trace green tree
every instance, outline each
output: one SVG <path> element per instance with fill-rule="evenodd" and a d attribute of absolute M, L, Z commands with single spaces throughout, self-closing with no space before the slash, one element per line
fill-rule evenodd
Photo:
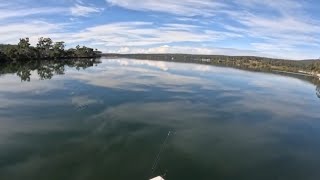
<path fill-rule="evenodd" d="M 30 47 L 29 38 L 21 38 L 18 44 L 18 48 L 21 49 L 26 49 Z"/>
<path fill-rule="evenodd" d="M 18 48 L 15 46 L 9 46 L 5 49 L 4 53 L 8 56 L 7 57 L 12 60 L 16 60 L 19 56 L 18 52 Z"/>
<path fill-rule="evenodd" d="M 30 46 L 29 39 L 30 38 L 21 38 L 18 44 L 17 49 L 17 58 L 15 59 L 22 60 L 30 60 L 36 58 L 36 53 L 34 48 Z"/>
<path fill-rule="evenodd" d="M 5 62 L 9 60 L 9 57 L 8 59 L 7 55 L 0 51 L 0 62 Z"/>
<path fill-rule="evenodd" d="M 44 58 L 46 59 L 51 57 L 54 55 L 51 53 L 53 46 L 53 41 L 49 38 L 45 38 L 41 37 L 38 42 L 37 47 L 39 54 L 39 58 Z"/>
<path fill-rule="evenodd" d="M 53 49 L 54 57 L 57 58 L 59 58 L 64 57 L 65 53 L 64 54 L 65 50 L 64 51 L 65 47 L 64 42 L 56 42 L 55 44 L 54 42 Z"/>
<path fill-rule="evenodd" d="M 80 58 L 87 57 L 96 57 L 97 55 L 94 50 L 94 49 L 86 47 L 87 46 L 82 46 L 81 48 L 78 44 L 78 46 L 76 46 L 76 50 L 75 53 L 76 57 Z"/>

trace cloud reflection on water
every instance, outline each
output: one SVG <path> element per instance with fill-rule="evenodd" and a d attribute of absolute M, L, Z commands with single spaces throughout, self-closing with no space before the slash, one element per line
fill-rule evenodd
<path fill-rule="evenodd" d="M 320 125 L 317 120 L 320 116 L 318 109 L 320 101 L 314 96 L 314 86 L 303 81 L 287 77 L 202 65 L 121 59 L 108 59 L 97 66 L 81 71 L 66 67 L 65 75 L 56 77 L 49 81 L 33 81 L 23 84 L 12 76 L 1 76 L 0 81 L 1 88 L 0 93 L 0 146 L 4 148 L 0 153 L 4 163 L 0 164 L 0 177 L 14 177 L 18 179 L 25 175 L 34 179 L 48 177 L 38 172 L 41 170 L 54 177 L 53 169 L 59 172 L 55 177 L 64 173 L 69 173 L 68 179 L 76 179 L 81 176 L 93 179 L 101 178 L 96 174 L 101 174 L 112 179 L 118 176 L 117 169 L 122 168 L 130 175 L 137 175 L 131 171 L 142 172 L 138 167 L 131 167 L 130 163 L 139 161 L 144 170 L 148 167 L 163 135 L 169 130 L 176 131 L 169 144 L 170 158 L 164 161 L 176 176 L 183 171 L 190 176 L 200 174 L 199 167 L 210 169 L 214 166 L 214 173 L 206 170 L 205 173 L 226 176 L 230 171 L 236 176 L 253 177 L 249 175 L 264 174 L 263 167 L 272 166 L 264 169 L 274 170 L 278 168 L 285 171 L 284 167 L 276 163 L 287 157 L 287 162 L 302 168 L 298 172 L 312 176 L 311 171 L 301 167 L 307 167 L 308 159 L 315 158 L 315 165 L 320 164 L 316 156 L 320 147 L 318 142 Z M 72 172 L 66 170 L 69 162 L 76 162 Z M 185 167 L 192 167 L 189 172 L 179 169 L 183 161 Z M 88 106 L 84 111 L 75 111 L 75 107 Z M 248 168 L 257 173 L 247 172 Z M 103 168 L 93 168 L 98 164 Z M 16 161 L 10 160 L 17 156 Z M 306 150 L 301 147 L 310 148 Z"/>

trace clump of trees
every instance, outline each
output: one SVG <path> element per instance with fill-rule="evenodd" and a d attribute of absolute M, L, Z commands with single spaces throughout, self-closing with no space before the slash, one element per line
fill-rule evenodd
<path fill-rule="evenodd" d="M 46 38 L 40 37 L 36 47 L 30 45 L 29 38 L 21 38 L 17 45 L 0 45 L 0 62 L 5 61 L 18 61 L 41 60 L 63 59 L 76 58 L 95 58 L 101 56 L 101 52 L 96 49 L 91 48 L 84 46 L 80 47 L 79 45 L 75 48 L 65 50 L 65 42 L 53 42 L 51 38 Z"/>
<path fill-rule="evenodd" d="M 316 61 L 308 65 L 308 69 L 311 71 L 315 71 L 320 73 L 320 61 Z"/>
<path fill-rule="evenodd" d="M 0 50 L 0 62 L 3 61 L 7 61 L 8 57 L 2 52 Z"/>

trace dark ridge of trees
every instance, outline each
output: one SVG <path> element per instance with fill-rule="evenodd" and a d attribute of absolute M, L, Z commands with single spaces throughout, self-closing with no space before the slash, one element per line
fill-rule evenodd
<path fill-rule="evenodd" d="M 0 44 L 0 62 L 26 61 L 43 60 L 63 59 L 78 58 L 94 58 L 101 57 L 101 52 L 96 49 L 91 48 L 83 46 L 81 48 L 79 45 L 75 48 L 67 49 L 66 51 L 64 42 L 53 42 L 50 38 L 46 38 L 40 37 L 36 47 L 31 46 L 28 38 L 22 38 L 17 45 L 8 45 Z"/>
<path fill-rule="evenodd" d="M 7 56 L 7 55 L 0 51 L 0 63 L 3 62 L 5 62 L 9 60 Z"/>
<path fill-rule="evenodd" d="M 320 60 L 299 60 L 301 61 L 268 58 L 251 56 L 234 56 L 212 55 L 201 55 L 179 54 L 103 54 L 103 56 L 108 57 L 132 58 L 136 59 L 155 60 L 167 61 L 180 62 L 185 62 L 206 64 L 210 64 L 214 65 L 223 66 L 234 67 L 242 69 L 248 69 L 256 71 L 282 71 L 299 73 L 312 75 L 317 76 L 320 72 Z"/>
<path fill-rule="evenodd" d="M 36 72 L 39 77 L 40 80 L 44 80 L 49 79 L 56 75 L 63 75 L 65 71 L 65 67 L 75 68 L 78 70 L 87 69 L 85 68 L 91 67 L 101 62 L 94 59 L 88 59 L 82 58 L 84 59 L 76 59 L 54 60 L 43 60 L 25 61 L 17 62 L 5 63 L 0 66 L 0 77 L 1 75 L 10 74 L 15 74 L 22 79 L 20 80 L 23 81 L 30 81 L 32 72 Z"/>

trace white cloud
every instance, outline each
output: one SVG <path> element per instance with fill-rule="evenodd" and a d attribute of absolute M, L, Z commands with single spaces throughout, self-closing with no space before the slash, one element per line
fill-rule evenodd
<path fill-rule="evenodd" d="M 36 15 L 42 15 L 66 13 L 69 11 L 65 8 L 55 8 L 51 7 L 33 8 L 27 8 L 15 7 L 16 8 L 10 7 L 10 9 L 9 10 L 7 6 L 3 7 L 0 6 L 0 20 L 2 20 L 10 18 L 23 18 L 27 16 Z"/>
<path fill-rule="evenodd" d="M 31 43 L 35 45 L 39 37 L 50 37 L 56 41 L 64 41 L 68 44 L 75 44 L 83 42 L 95 42 L 91 45 L 97 47 L 102 51 L 112 53 L 178 53 L 201 54 L 236 55 L 249 55 L 285 58 L 301 59 L 314 57 L 314 54 L 310 54 L 304 55 L 303 52 L 295 52 L 294 47 L 287 45 L 274 45 L 267 43 L 252 43 L 254 49 L 250 50 L 231 48 L 212 47 L 198 46 L 199 47 L 192 46 L 170 45 L 172 43 L 178 43 L 189 42 L 198 43 L 218 41 L 233 38 L 239 38 L 237 34 L 220 32 L 216 32 L 204 29 L 198 26 L 183 24 L 168 24 L 158 27 L 154 27 L 152 23 L 148 22 L 132 22 L 114 23 L 88 28 L 80 32 L 66 33 L 60 31 L 66 27 L 64 24 L 55 24 L 39 21 L 35 21 L 25 24 L 10 24 L 3 26 L 0 30 L 1 43 L 16 43 L 22 37 L 30 37 Z"/>
<path fill-rule="evenodd" d="M 81 80 L 85 83 L 101 87 L 116 89 L 121 89 L 131 91 L 150 91 L 149 87 L 154 87 L 163 88 L 167 91 L 186 92 L 191 92 L 192 88 L 188 85 L 197 85 L 203 88 L 208 89 L 212 89 L 213 84 L 208 81 L 191 75 L 181 74 L 170 72 L 170 68 L 171 69 L 188 71 L 195 66 L 186 64 L 185 66 L 181 66 L 174 63 L 165 62 L 157 61 L 137 60 L 117 59 L 109 59 L 108 61 L 104 61 L 96 68 L 92 71 L 75 71 L 77 70 L 68 71 L 67 75 L 76 79 Z M 224 73 L 222 69 L 220 73 Z M 218 84 L 214 84 L 216 88 Z"/>
<path fill-rule="evenodd" d="M 294 11 L 296 14 L 302 7 L 303 9 L 303 3 L 305 2 L 293 0 L 283 0 L 279 1 L 269 0 L 262 0 L 264 1 L 258 0 L 238 0 L 239 4 L 240 4 L 243 6 L 255 9 L 258 7 L 259 7 L 262 9 L 270 8 L 276 10 L 282 14 L 286 14 L 291 13 Z"/>
<path fill-rule="evenodd" d="M 293 15 L 289 16 L 290 11 L 281 13 L 286 13 L 286 15 L 273 17 L 274 16 L 265 17 L 257 14 L 247 13 L 243 14 L 235 13 L 229 14 L 242 26 L 223 25 L 226 29 L 232 32 L 241 34 L 249 39 L 249 38 L 253 38 L 256 40 L 251 40 L 250 44 L 255 50 L 267 53 L 268 54 L 273 54 L 280 57 L 295 59 L 314 58 L 318 56 L 317 53 L 305 50 L 299 49 L 303 46 L 311 47 L 315 48 L 319 48 L 320 44 L 320 23 L 314 20 L 303 19 L 302 17 L 297 16 Z"/>
<path fill-rule="evenodd" d="M 0 20 L 10 19 L 25 18 L 29 16 L 35 16 L 39 19 L 44 15 L 56 15 L 71 16 L 69 15 L 76 16 L 87 16 L 93 13 L 97 13 L 102 11 L 104 9 L 95 7 L 92 5 L 87 5 L 85 4 L 81 1 L 76 1 L 74 5 L 67 5 L 63 6 L 59 5 L 55 6 L 42 6 L 38 7 L 36 2 L 33 3 L 31 2 L 28 4 L 16 2 L 12 1 L 14 2 L 8 2 L 4 4 L 0 5 Z M 70 6 L 72 7 L 67 7 Z"/>
<path fill-rule="evenodd" d="M 80 43 L 87 42 L 85 45 L 96 47 L 105 52 L 114 53 L 178 53 L 201 54 L 236 55 L 249 55 L 273 57 L 279 58 L 306 59 L 317 57 L 314 53 L 299 51 L 293 46 L 295 37 L 297 43 L 301 37 L 297 36 L 291 38 L 288 34 L 288 39 L 278 38 L 279 41 L 287 41 L 287 43 L 277 43 L 269 39 L 268 43 L 261 42 L 257 43 L 251 42 L 252 50 L 206 46 L 200 45 L 206 42 L 218 42 L 223 40 L 227 40 L 241 38 L 240 34 L 225 32 L 218 32 L 206 29 L 201 29 L 206 27 L 184 24 L 165 24 L 161 26 L 155 26 L 149 22 L 130 22 L 114 23 L 92 27 L 86 29 L 79 32 L 65 32 L 60 30 L 67 28 L 67 25 L 61 24 L 55 24 L 39 21 L 35 21 L 24 24 L 15 23 L 2 26 L 0 30 L 0 43 L 17 43 L 20 37 L 30 37 L 31 43 L 35 45 L 39 37 L 50 37 L 56 41 L 64 41 L 71 46 Z M 172 43 L 185 43 L 183 42 L 194 43 L 198 43 L 199 46 L 192 45 L 188 46 L 184 45 L 172 45 Z"/>
<path fill-rule="evenodd" d="M 59 0 L 53 7 L 42 7 L 34 3 L 19 3 L 20 1 L 9 2 L 0 4 L 0 18 L 1 22 L 0 37 L 0 43 L 17 43 L 19 38 L 29 36 L 33 45 L 39 37 L 44 36 L 50 37 L 56 41 L 64 41 L 68 44 L 73 46 L 77 44 L 92 46 L 108 52 L 120 52 L 127 53 L 131 52 L 150 53 L 156 52 L 161 53 L 192 53 L 240 55 L 261 55 L 266 56 L 299 59 L 303 57 L 312 58 L 319 56 L 315 49 L 320 47 L 320 21 L 310 17 L 306 11 L 307 2 L 290 0 L 276 1 L 241 0 L 234 2 L 228 2 L 221 0 L 214 1 L 210 0 L 179 0 L 175 1 L 165 0 L 105 0 L 111 5 L 125 8 L 139 11 L 158 12 L 171 14 L 165 22 L 152 20 L 158 18 L 162 19 L 162 15 L 145 13 L 154 17 L 146 21 L 115 22 L 95 25 L 85 24 L 79 28 L 75 28 L 82 22 L 82 18 L 103 11 L 95 4 L 89 4 L 84 1 L 78 0 L 67 1 Z M 59 18 L 53 21 L 48 16 L 41 16 L 50 14 L 59 14 Z M 30 16 L 32 16 L 32 20 L 24 20 Z M 306 50 L 309 46 L 313 50 Z M 63 20 L 64 16 L 67 21 Z"/>
<path fill-rule="evenodd" d="M 208 16 L 213 16 L 218 8 L 219 9 L 220 9 L 226 6 L 225 4 L 218 1 L 204 0 L 198 1 L 200 0 L 178 0 L 174 1 L 170 0 L 105 0 L 112 5 L 114 5 L 122 7 L 129 9 L 136 10 L 149 11 L 168 12 L 173 14 L 191 16 L 199 15 Z"/>
<path fill-rule="evenodd" d="M 1 2 L 0 7 L 0 20 L 4 21 L 0 23 L 1 24 L 5 23 L 4 19 L 5 20 L 11 20 L 18 22 L 22 22 L 26 19 L 32 17 L 30 16 L 35 17 L 32 19 L 42 19 L 44 15 L 45 16 L 50 15 L 69 15 L 69 8 L 65 6 L 49 6 L 51 5 L 40 6 L 38 5 L 39 3 L 32 0 L 28 1 L 12 0 L 14 1 L 11 1 Z M 58 1 L 60 0 L 55 0 Z"/>
<path fill-rule="evenodd" d="M 21 78 L 13 74 L 9 74 L 4 76 L 5 77 L 0 78 L 0 87 L 1 85 L 0 94 L 5 97 L 0 98 L 1 100 L 5 99 L 9 99 L 4 95 L 7 93 L 14 93 L 21 94 L 19 93 L 27 94 L 25 93 L 36 94 L 43 94 L 48 92 L 49 91 L 60 89 L 63 89 L 63 82 L 59 81 L 55 81 L 55 83 L 52 83 L 48 81 L 43 81 L 39 80 L 39 77 L 36 71 L 31 71 L 31 80 L 30 82 L 26 82 L 16 83 L 21 81 Z M 9 106 L 10 102 L 2 101 L 0 107 L 5 107 Z M 19 103 L 23 103 L 23 100 L 22 102 Z M 18 103 L 20 102 L 15 102 Z"/>
<path fill-rule="evenodd" d="M 144 46 L 162 44 L 185 42 L 204 42 L 208 41 L 212 42 L 229 38 L 237 38 L 242 36 L 235 33 L 232 33 L 216 31 L 211 30 L 204 27 L 185 24 L 166 24 L 154 26 L 153 23 L 147 22 L 123 22 L 119 23 L 114 23 L 92 27 L 74 35 L 74 38 L 79 39 L 83 39 L 90 40 L 96 42 L 104 42 L 104 46 Z"/>
<path fill-rule="evenodd" d="M 0 31 L 0 43 L 11 43 L 13 44 L 18 42 L 20 37 L 21 38 L 26 37 L 30 37 L 31 43 L 35 45 L 38 39 L 38 38 L 44 36 L 44 37 L 48 34 L 55 32 L 57 32 L 61 29 L 63 25 L 59 24 L 54 24 L 41 21 L 30 21 L 32 22 L 24 23 L 14 23 L 3 25 L 1 26 Z"/>
<path fill-rule="evenodd" d="M 128 9 L 142 11 L 151 11 L 168 13 L 186 17 L 197 16 L 207 16 L 211 17 L 224 12 L 229 11 L 240 11 L 247 10 L 258 9 L 263 11 L 267 9 L 271 9 L 276 10 L 283 14 L 285 14 L 293 12 L 297 13 L 303 6 L 304 2 L 297 1 L 293 0 L 281 0 L 283 1 L 266 0 L 262 1 L 258 0 L 240 0 L 233 2 L 221 0 L 177 0 L 175 1 L 167 0 L 111 0 L 105 0 L 110 4 L 116 6 L 122 7 Z M 181 16 L 182 20 L 187 20 L 182 17 Z"/>
<path fill-rule="evenodd" d="M 36 39 L 42 36 L 49 36 L 56 40 L 63 40 L 68 43 L 87 42 L 93 42 L 107 47 L 114 46 L 112 47 L 139 46 L 148 46 L 160 44 L 178 43 L 185 42 L 203 42 L 210 41 L 210 42 L 222 40 L 228 38 L 237 38 L 242 37 L 237 34 L 225 32 L 213 31 L 204 27 L 185 24 L 166 24 L 155 26 L 150 22 L 126 22 L 106 24 L 87 28 L 79 32 L 67 33 L 60 30 L 66 26 L 62 24 L 54 24 L 41 21 L 31 21 L 33 22 L 23 24 L 19 23 L 8 24 L 3 26 L 0 30 L 1 43 L 12 43 L 17 42 L 19 38 L 27 36 Z"/>
<path fill-rule="evenodd" d="M 308 52 L 301 50 L 299 46 L 312 46 L 315 48 L 320 46 L 320 21 L 310 17 L 310 15 L 307 11 L 308 6 L 308 2 L 304 1 L 287 0 L 279 1 L 268 0 L 264 1 L 254 0 L 241 0 L 234 2 L 204 0 L 200 3 L 196 0 L 192 0 L 186 1 L 178 0 L 174 2 L 170 2 L 167 0 L 150 0 L 146 1 L 120 0 L 105 0 L 111 4 L 133 10 L 160 12 L 179 15 L 176 20 L 195 24 L 205 21 L 207 26 L 214 30 L 218 24 L 225 28 L 224 33 L 229 32 L 243 36 L 251 47 L 255 50 L 267 54 L 271 53 L 275 56 L 279 56 L 278 51 L 279 46 L 283 52 L 280 56 L 289 54 L 287 58 L 298 55 L 294 52 L 301 51 L 299 57 L 311 57 Z M 268 46 L 269 51 L 262 51 Z M 225 39 L 230 41 L 233 37 L 229 37 Z M 261 45 L 257 46 L 257 44 L 265 44 L 263 49 Z M 212 17 L 211 22 L 207 17 Z M 270 52 L 273 46 L 274 52 Z M 313 58 L 315 53 L 311 54 Z M 289 48 L 292 52 L 288 52 Z M 203 42 L 201 38 L 200 42 Z"/>
<path fill-rule="evenodd" d="M 75 106 L 76 107 L 80 107 L 87 106 L 101 103 L 98 100 L 90 98 L 86 96 L 73 96 L 71 99 L 71 104 Z"/>
<path fill-rule="evenodd" d="M 91 6 L 86 6 L 78 4 L 75 4 L 74 6 L 70 8 L 71 14 L 74 16 L 87 16 L 93 13 L 97 13 L 102 11 L 104 9 L 100 8 L 99 8 Z"/>

